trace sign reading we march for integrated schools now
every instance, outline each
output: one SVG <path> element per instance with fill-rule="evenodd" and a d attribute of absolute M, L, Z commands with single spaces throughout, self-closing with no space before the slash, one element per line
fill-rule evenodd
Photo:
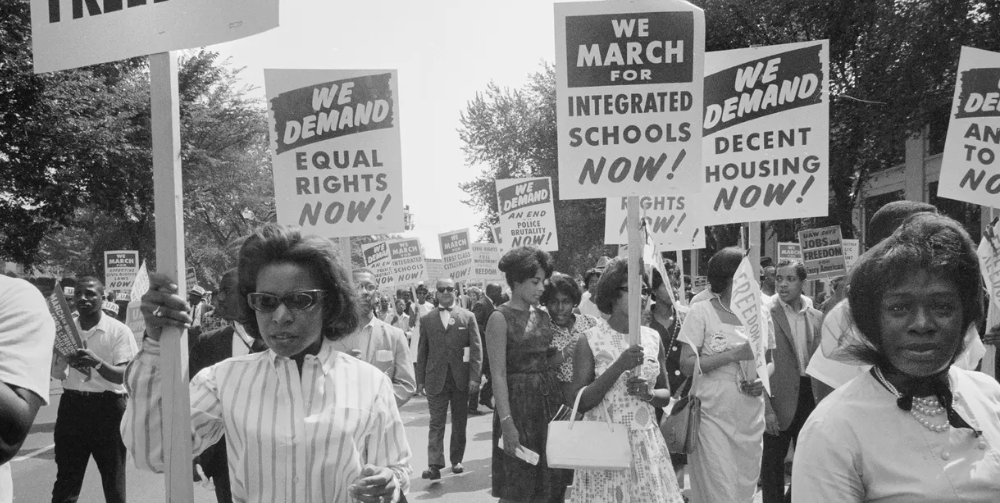
<path fill-rule="evenodd" d="M 699 222 L 700 212 L 689 204 L 697 199 L 683 196 L 644 196 L 640 198 L 641 216 L 648 234 L 658 246 L 659 251 L 668 251 L 705 248 L 705 234 Z M 627 228 L 627 198 L 607 198 L 605 222 L 605 244 L 614 245 L 624 245 L 628 243 Z"/>
<path fill-rule="evenodd" d="M 1000 209 L 1000 54 L 962 46 L 949 126 L 942 160 L 938 196 Z"/>
<path fill-rule="evenodd" d="M 473 254 L 470 239 L 469 229 L 463 229 L 455 231 L 439 234 L 439 240 L 445 274 L 456 281 L 466 280 L 472 277 L 473 261 Z"/>
<path fill-rule="evenodd" d="M 405 226 L 402 195 L 397 73 L 389 70 L 265 70 L 275 196 L 278 224 L 301 226 L 307 232 L 333 237 L 341 237 L 402 232 Z"/>
<path fill-rule="evenodd" d="M 840 226 L 832 226 L 815 229 L 810 229 L 799 231 L 799 240 L 804 264 L 807 270 L 808 279 L 812 280 L 838 277 L 846 275 L 846 264 Z"/>
<path fill-rule="evenodd" d="M 705 76 L 702 197 L 708 207 L 704 217 L 704 225 L 823 216 L 828 214 L 829 157 L 829 59 L 828 40 L 706 53 Z"/>
<path fill-rule="evenodd" d="M 495 180 L 502 233 L 501 241 L 505 247 L 510 248 L 527 245 L 532 245 L 546 251 L 555 251 L 559 250 L 554 210 L 552 185 L 550 176 L 538 178 L 504 179 Z"/>
<path fill-rule="evenodd" d="M 212 45 L 256 34 L 278 26 L 278 0 L 102 0 L 31 0 L 32 46 L 35 73 L 39 73 L 74 68 L 174 50 Z"/>
<path fill-rule="evenodd" d="M 393 281 L 395 288 L 402 288 L 407 289 L 427 279 L 427 267 L 424 256 L 420 246 L 419 240 L 414 238 L 389 242 L 388 247 L 393 269 Z"/>
<path fill-rule="evenodd" d="M 701 129 L 704 43 L 704 15 L 702 10 L 685 2 L 666 0 L 638 0 L 627 2 L 555 3 L 557 115 L 560 197 L 564 199 L 601 198 L 676 193 L 681 190 L 694 194 L 700 189 Z"/>

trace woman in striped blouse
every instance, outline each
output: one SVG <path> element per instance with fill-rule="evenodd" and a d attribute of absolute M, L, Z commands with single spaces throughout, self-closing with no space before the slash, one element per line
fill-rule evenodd
<path fill-rule="evenodd" d="M 316 236 L 302 236 L 297 229 L 270 224 L 255 231 L 242 246 L 238 265 L 243 325 L 251 336 L 263 338 L 270 350 L 229 359 L 201 371 L 190 383 L 192 436 L 195 455 L 225 434 L 233 498 L 236 502 L 348 502 L 353 500 L 374 503 L 397 502 L 408 488 L 410 452 L 389 379 L 372 366 L 333 349 L 331 341 L 351 333 L 358 324 L 357 297 L 330 241 Z M 163 326 L 188 326 L 188 307 L 167 277 L 151 274 L 151 289 L 142 299 L 147 328 L 141 351 L 126 372 L 129 402 L 122 427 L 123 439 L 139 468 L 160 472 L 163 468 L 159 341 Z"/>

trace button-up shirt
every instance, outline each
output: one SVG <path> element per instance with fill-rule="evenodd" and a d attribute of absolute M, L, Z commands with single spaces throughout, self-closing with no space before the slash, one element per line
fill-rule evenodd
<path fill-rule="evenodd" d="M 301 503 L 352 502 L 347 488 L 361 477 L 362 466 L 369 463 L 392 469 L 402 492 L 408 487 L 410 450 L 388 378 L 372 366 L 334 349 L 331 341 L 324 339 L 319 354 L 305 356 L 300 376 L 296 362 L 268 351 L 225 360 L 198 373 L 190 383 L 192 448 L 196 455 L 225 435 L 228 454 L 234 502 L 271 503 Z M 163 471 L 162 426 L 159 343 L 146 339 L 138 357 L 128 368 L 125 379 L 131 396 L 122 424 L 122 439 L 140 468 L 157 472 Z"/>
<path fill-rule="evenodd" d="M 807 310 L 812 307 L 812 300 L 800 295 L 800 308 L 797 312 L 792 305 L 785 302 L 776 296 L 777 301 L 782 308 L 792 332 L 791 336 L 794 344 L 795 354 L 798 360 L 800 372 L 801 376 L 807 376 L 806 371 L 810 356 L 808 352 L 809 345 L 808 340 L 815 335 L 809 333 L 807 318 Z"/>
<path fill-rule="evenodd" d="M 85 346 L 92 351 L 107 365 L 121 365 L 130 362 L 137 353 L 137 346 L 131 330 L 121 322 L 102 313 L 100 320 L 96 325 L 89 330 L 83 330 L 77 318 L 75 322 Z M 100 392 L 109 391 L 120 394 L 125 393 L 125 387 L 121 384 L 115 384 L 103 378 L 97 370 L 91 368 L 88 375 L 70 366 L 66 378 L 63 382 L 63 389 L 90 392 Z"/>

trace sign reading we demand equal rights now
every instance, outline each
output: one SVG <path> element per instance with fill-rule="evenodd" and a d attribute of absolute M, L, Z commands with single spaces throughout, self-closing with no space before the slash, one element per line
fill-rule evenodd
<path fill-rule="evenodd" d="M 704 225 L 822 216 L 828 213 L 829 155 L 829 127 L 828 40 L 706 53 L 705 78 L 702 198 L 710 211 L 705 211 Z"/>
<path fill-rule="evenodd" d="M 504 179 L 495 180 L 500 218 L 500 222 L 503 235 L 501 241 L 507 249 L 527 245 L 532 245 L 546 251 L 555 251 L 559 250 L 554 211 L 551 177 L 540 177 L 538 178 Z"/>
<path fill-rule="evenodd" d="M 687 3 L 673 0 L 638 0 L 627 2 L 555 3 L 557 114 L 560 197 L 564 199 L 602 198 L 679 193 L 697 193 L 700 187 L 701 131 L 704 45 L 704 15 L 702 10 Z"/>
<path fill-rule="evenodd" d="M 952 112 L 947 134 L 938 189 L 939 196 L 996 208 L 1000 208 L 1000 134 L 1000 53 L 990 52 L 962 46 Z"/>
<path fill-rule="evenodd" d="M 397 73 L 389 70 L 265 70 L 265 83 L 269 106 L 270 139 L 278 223 L 299 226 L 308 232 L 333 237 L 341 237 L 402 232 L 405 228 L 402 195 Z"/>

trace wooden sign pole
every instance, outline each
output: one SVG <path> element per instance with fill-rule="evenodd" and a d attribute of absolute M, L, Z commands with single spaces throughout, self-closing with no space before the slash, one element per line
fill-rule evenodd
<path fill-rule="evenodd" d="M 641 307 L 641 297 L 642 279 L 641 259 L 644 245 L 642 232 L 640 228 L 640 197 L 633 196 L 628 198 L 627 204 L 628 254 L 627 262 L 629 274 L 628 279 L 629 334 L 629 345 L 633 346 L 640 343 Z"/>
<path fill-rule="evenodd" d="M 345 268 L 348 275 L 351 275 L 353 271 L 351 246 L 350 237 L 342 237 L 337 239 L 339 246 L 340 254 Z"/>
<path fill-rule="evenodd" d="M 157 270 L 175 280 L 181 295 L 186 293 L 183 216 L 183 206 L 177 64 L 176 54 L 172 52 L 149 55 L 150 74 L 151 118 Z M 188 383 L 187 331 L 174 328 L 164 328 L 161 341 L 162 442 L 165 467 L 166 500 L 172 503 L 193 502 L 192 462 L 192 443 L 190 423 L 190 401 Z"/>
<path fill-rule="evenodd" d="M 684 275 L 683 253 L 682 249 L 675 252 L 676 256 L 680 279 L 680 284 L 678 296 L 676 300 L 681 306 L 687 306 L 687 300 L 686 295 Z"/>

